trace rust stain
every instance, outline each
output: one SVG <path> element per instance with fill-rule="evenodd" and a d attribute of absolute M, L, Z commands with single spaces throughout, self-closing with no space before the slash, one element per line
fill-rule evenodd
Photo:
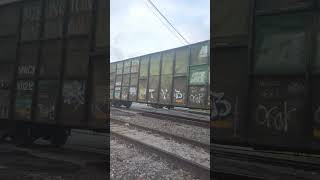
<path fill-rule="evenodd" d="M 229 121 L 223 120 L 214 120 L 216 121 L 211 121 L 211 127 L 218 128 L 226 129 L 230 129 L 233 128 L 233 123 Z"/>

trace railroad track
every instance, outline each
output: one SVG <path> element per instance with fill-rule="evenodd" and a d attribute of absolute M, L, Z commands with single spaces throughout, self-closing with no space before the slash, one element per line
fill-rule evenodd
<path fill-rule="evenodd" d="M 169 161 L 170 161 L 181 168 L 186 170 L 192 173 L 201 179 L 210 179 L 210 162 L 209 164 L 205 163 L 196 162 L 180 155 L 171 152 L 151 143 L 148 143 L 148 140 L 144 140 L 147 136 L 141 136 L 137 135 L 137 131 L 130 129 L 115 123 L 111 122 L 111 136 L 114 136 L 124 140 L 128 142 L 138 146 L 144 150 L 142 151 L 146 151 L 154 153 L 164 158 Z M 208 165 L 203 165 L 206 164 Z"/>
<path fill-rule="evenodd" d="M 169 133 L 164 132 L 159 130 L 147 127 L 135 124 L 126 122 L 124 121 L 112 118 L 110 120 L 115 123 L 123 125 L 128 124 L 132 127 L 136 128 L 137 129 L 145 130 L 146 131 L 150 131 L 154 133 L 159 134 L 162 136 L 163 136 L 174 139 L 182 143 L 186 143 L 206 149 L 210 150 L 210 144 L 205 143 L 198 141 L 193 140 L 180 136 Z"/>
<path fill-rule="evenodd" d="M 210 128 L 210 121 L 201 120 L 190 117 L 175 115 L 152 111 L 147 110 L 135 109 L 134 110 L 122 108 L 117 108 L 111 107 L 110 110 L 114 110 L 116 109 L 120 111 L 137 112 L 141 115 L 144 116 L 149 117 L 156 118 L 160 120 L 167 120 L 171 121 L 185 124 L 190 125 L 206 128 Z"/>
<path fill-rule="evenodd" d="M 314 172 L 320 172 L 320 161 L 315 161 L 314 157 L 302 157 L 294 156 L 283 153 L 275 152 L 257 151 L 248 149 L 233 147 L 220 146 L 214 145 L 212 149 L 211 155 L 214 157 L 216 161 L 216 165 L 213 171 L 217 173 L 225 173 L 243 176 L 247 176 L 252 178 L 263 179 L 279 179 L 281 176 L 283 180 L 288 178 L 292 179 L 320 179 L 320 174 Z M 227 161 L 230 161 L 228 166 Z"/>

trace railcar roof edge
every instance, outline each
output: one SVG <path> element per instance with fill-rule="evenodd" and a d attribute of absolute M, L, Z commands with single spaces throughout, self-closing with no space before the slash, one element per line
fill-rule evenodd
<path fill-rule="evenodd" d="M 201 41 L 187 45 L 176 47 L 171 49 L 167 49 L 162 51 L 159 51 L 155 52 L 142 55 L 138 56 L 136 56 L 125 59 L 113 62 L 110 62 L 110 64 L 118 63 L 124 61 L 130 60 L 132 59 L 136 59 L 142 57 L 148 56 L 159 53 L 163 52 L 170 51 L 185 47 L 190 46 L 191 46 L 207 42 L 208 42 L 209 44 L 210 40 L 203 40 L 205 41 Z"/>

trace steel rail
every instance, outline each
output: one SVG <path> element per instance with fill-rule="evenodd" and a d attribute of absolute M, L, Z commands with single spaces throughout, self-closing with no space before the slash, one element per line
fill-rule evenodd
<path fill-rule="evenodd" d="M 158 112 L 149 111 L 145 110 L 139 110 L 135 109 L 135 110 L 126 109 L 126 111 L 138 112 L 139 114 L 143 116 L 156 118 L 160 120 L 167 120 L 179 123 L 201 127 L 206 128 L 210 128 L 210 122 L 209 120 L 207 121 L 197 119 L 189 117 L 175 115 L 162 113 Z M 123 110 L 120 108 L 114 108 L 116 109 Z M 112 110 L 113 108 L 113 107 L 109 109 Z"/>
<path fill-rule="evenodd" d="M 115 123 L 120 124 L 127 124 L 127 123 L 131 126 L 137 129 L 140 129 L 146 131 L 150 131 L 154 133 L 159 134 L 162 136 L 174 139 L 175 140 L 182 143 L 185 143 L 200 147 L 205 149 L 209 151 L 210 149 L 210 144 L 205 143 L 198 141 L 193 140 L 177 135 L 176 135 L 169 133 L 161 131 L 156 129 L 150 128 L 135 124 L 130 123 L 120 120 L 112 118 L 109 119 Z"/>
<path fill-rule="evenodd" d="M 176 165 L 183 169 L 187 170 L 195 175 L 201 179 L 210 179 L 210 168 L 208 168 L 204 166 L 181 157 L 177 155 L 170 152 L 165 151 L 156 147 L 142 142 L 119 133 L 114 131 L 111 128 L 111 136 L 114 136 L 118 138 L 140 147 L 144 150 L 154 153 L 166 159 L 167 160 L 172 162 Z"/>

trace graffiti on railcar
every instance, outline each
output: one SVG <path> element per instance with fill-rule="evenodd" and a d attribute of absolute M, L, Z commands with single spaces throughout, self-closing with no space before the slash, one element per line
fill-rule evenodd
<path fill-rule="evenodd" d="M 189 104 L 192 106 L 205 106 L 206 95 L 206 91 L 207 91 L 206 87 L 190 87 L 189 94 Z"/>
<path fill-rule="evenodd" d="M 271 129 L 278 130 L 276 131 L 288 132 L 289 125 L 289 121 L 293 118 L 295 117 L 295 113 L 298 109 L 294 107 L 289 107 L 287 102 L 286 101 L 282 103 L 281 104 L 281 105 L 266 107 L 268 106 L 259 104 L 256 109 L 256 121 L 261 125 Z"/>
<path fill-rule="evenodd" d="M 168 90 L 169 89 L 161 89 L 160 94 L 160 95 L 164 101 L 165 100 L 170 99 L 170 94 Z"/>
<path fill-rule="evenodd" d="M 18 74 L 21 75 L 33 75 L 35 73 L 36 67 L 33 65 L 19 65 L 18 70 Z"/>
<path fill-rule="evenodd" d="M 180 89 L 174 89 L 174 91 L 175 103 L 179 104 L 183 104 L 184 102 L 185 93 L 184 90 Z"/>
<path fill-rule="evenodd" d="M 191 72 L 190 83 L 191 85 L 198 84 L 205 84 L 207 81 L 207 71 L 199 71 L 195 72 Z"/>
<path fill-rule="evenodd" d="M 255 106 L 255 113 L 254 117 L 257 124 L 271 130 L 284 133 L 288 133 L 289 129 L 291 123 L 295 123 L 302 108 L 304 103 L 304 97 L 306 89 L 304 80 L 298 79 L 292 80 L 286 79 L 281 80 L 258 80 L 256 85 L 258 98 L 259 99 Z"/>
<path fill-rule="evenodd" d="M 58 81 L 52 80 L 48 80 L 44 81 L 40 81 L 39 84 L 39 91 L 37 108 L 37 119 L 42 120 L 50 120 L 50 121 L 55 119 L 55 107 L 58 93 L 57 89 L 59 85 Z"/>
<path fill-rule="evenodd" d="M 155 99 L 156 98 L 154 94 L 156 92 L 155 89 L 149 89 L 149 99 Z"/>
<path fill-rule="evenodd" d="M 226 99 L 225 98 L 225 94 L 222 92 L 213 92 L 212 95 L 213 101 L 212 106 L 212 110 L 211 115 L 213 120 L 219 120 L 227 117 L 231 115 L 232 113 L 232 106 L 230 102 Z"/>
<path fill-rule="evenodd" d="M 77 111 L 78 108 L 85 103 L 85 84 L 83 81 L 79 81 L 75 80 L 73 81 L 69 81 L 64 83 L 63 92 L 63 102 L 68 105 L 72 105 L 73 107 L 73 111 Z"/>
<path fill-rule="evenodd" d="M 32 92 L 34 88 L 34 82 L 30 80 L 22 80 L 17 82 L 17 92 L 15 106 L 15 118 L 24 120 L 29 119 L 31 118 L 31 114 L 32 98 Z"/>

